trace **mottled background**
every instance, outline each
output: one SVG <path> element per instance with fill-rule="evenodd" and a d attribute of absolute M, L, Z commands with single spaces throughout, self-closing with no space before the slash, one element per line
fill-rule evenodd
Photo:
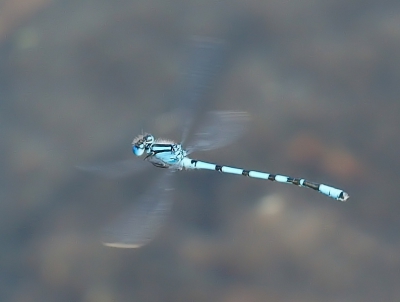
<path fill-rule="evenodd" d="M 400 63 L 400 1 L 282 0 L 190 1 L 134 0 L 99 1 L 3 0 L 0 4 L 0 121 L 1 125 L 0 256 L 0 301 L 73 301 L 96 302 L 123 301 L 273 301 L 400 301 L 399 191 Z M 174 97 L 181 88 L 180 75 L 184 69 L 187 42 L 193 34 L 223 38 L 228 46 L 227 63 L 197 115 L 199 121 L 208 110 L 242 110 L 250 113 L 252 120 L 246 133 L 240 140 L 223 149 L 196 154 L 198 158 L 241 167 L 308 178 L 345 189 L 352 196 L 347 203 L 341 203 L 308 189 L 205 171 L 180 173 L 175 177 L 174 204 L 171 214 L 153 242 L 139 250 L 120 250 L 101 246 L 97 235 L 102 226 L 149 189 L 160 171 L 150 166 L 144 174 L 114 181 L 82 173 L 73 168 L 77 164 L 132 158 L 130 144 L 133 137 L 145 129 L 159 136 L 180 140 L 180 130 L 173 121 L 181 101 Z"/>

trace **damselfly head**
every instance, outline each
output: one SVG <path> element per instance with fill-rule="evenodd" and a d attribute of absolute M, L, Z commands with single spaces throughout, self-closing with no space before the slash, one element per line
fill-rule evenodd
<path fill-rule="evenodd" d="M 140 135 L 135 138 L 132 143 L 132 149 L 133 153 L 137 156 L 141 156 L 144 152 L 146 150 L 153 144 L 155 139 L 154 138 L 151 134 L 143 134 L 145 135 Z"/>

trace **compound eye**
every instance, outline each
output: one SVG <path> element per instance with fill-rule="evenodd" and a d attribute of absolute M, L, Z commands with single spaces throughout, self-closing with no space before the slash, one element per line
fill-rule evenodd
<path fill-rule="evenodd" d="M 150 144 L 154 143 L 154 137 L 151 135 L 147 135 L 144 137 L 144 141 L 145 139 L 146 144 Z"/>
<path fill-rule="evenodd" d="M 145 149 L 143 145 L 138 145 L 140 146 L 134 145 L 133 144 L 132 149 L 133 153 L 137 156 L 141 156 L 144 152 Z"/>

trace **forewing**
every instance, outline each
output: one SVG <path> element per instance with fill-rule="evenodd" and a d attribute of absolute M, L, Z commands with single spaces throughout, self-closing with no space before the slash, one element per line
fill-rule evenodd
<path fill-rule="evenodd" d="M 224 52 L 224 42 L 218 39 L 205 37 L 193 37 L 191 41 L 189 60 L 187 64 L 184 83 L 183 82 L 184 88 L 182 96 L 182 107 L 183 123 L 182 127 L 183 131 L 181 143 L 185 141 L 194 119 L 194 114 L 197 112 L 199 101 L 208 90 L 212 83 L 215 75 L 221 66 Z"/>
<path fill-rule="evenodd" d="M 193 143 L 186 148 L 188 154 L 195 151 L 206 151 L 223 147 L 230 144 L 244 134 L 248 123 L 250 120 L 249 114 L 245 112 L 223 111 L 212 111 L 207 114 L 204 121 L 197 132 L 193 137 Z"/>
<path fill-rule="evenodd" d="M 76 168 L 82 171 L 96 174 L 106 178 L 119 178 L 124 177 L 138 173 L 139 173 L 149 166 L 149 164 L 142 160 L 136 159 L 137 160 L 131 159 L 133 160 L 123 160 L 112 163 L 103 164 L 85 165 L 76 166 Z"/>
<path fill-rule="evenodd" d="M 104 245 L 111 247 L 122 248 L 138 248 L 151 241 L 163 223 L 167 214 L 171 207 L 172 203 L 169 192 L 171 188 L 169 185 L 170 172 L 166 172 L 158 181 L 154 183 L 149 191 L 139 198 L 138 202 L 133 205 L 104 228 L 102 241 Z"/>

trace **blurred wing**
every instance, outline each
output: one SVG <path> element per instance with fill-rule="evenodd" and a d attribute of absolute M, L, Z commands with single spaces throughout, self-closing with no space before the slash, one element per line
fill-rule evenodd
<path fill-rule="evenodd" d="M 215 111 L 208 113 L 198 132 L 193 137 L 193 143 L 186 148 L 188 154 L 195 151 L 206 151 L 223 147 L 231 143 L 240 137 L 245 131 L 250 120 L 250 116 L 245 112 Z"/>
<path fill-rule="evenodd" d="M 141 172 L 147 167 L 148 167 L 148 163 L 142 160 L 123 160 L 112 163 L 92 165 L 88 165 L 76 166 L 76 168 L 82 171 L 96 174 L 106 178 L 119 178 L 124 177 Z"/>
<path fill-rule="evenodd" d="M 165 173 L 154 185 L 147 193 L 140 197 L 139 201 L 109 224 L 106 228 L 104 228 L 102 241 L 104 245 L 117 248 L 138 248 L 151 241 L 163 223 L 167 214 L 171 207 L 172 203 L 169 192 L 171 189 L 168 184 L 171 173 Z"/>
<path fill-rule="evenodd" d="M 194 119 L 194 114 L 197 110 L 199 100 L 209 88 L 211 85 L 215 75 L 221 66 L 224 51 L 224 41 L 215 38 L 201 37 L 194 37 L 191 42 L 190 49 L 189 61 L 186 68 L 187 72 L 185 74 L 184 89 L 182 97 L 182 115 L 184 116 L 182 128 L 183 130 L 181 144 L 185 141 Z"/>

